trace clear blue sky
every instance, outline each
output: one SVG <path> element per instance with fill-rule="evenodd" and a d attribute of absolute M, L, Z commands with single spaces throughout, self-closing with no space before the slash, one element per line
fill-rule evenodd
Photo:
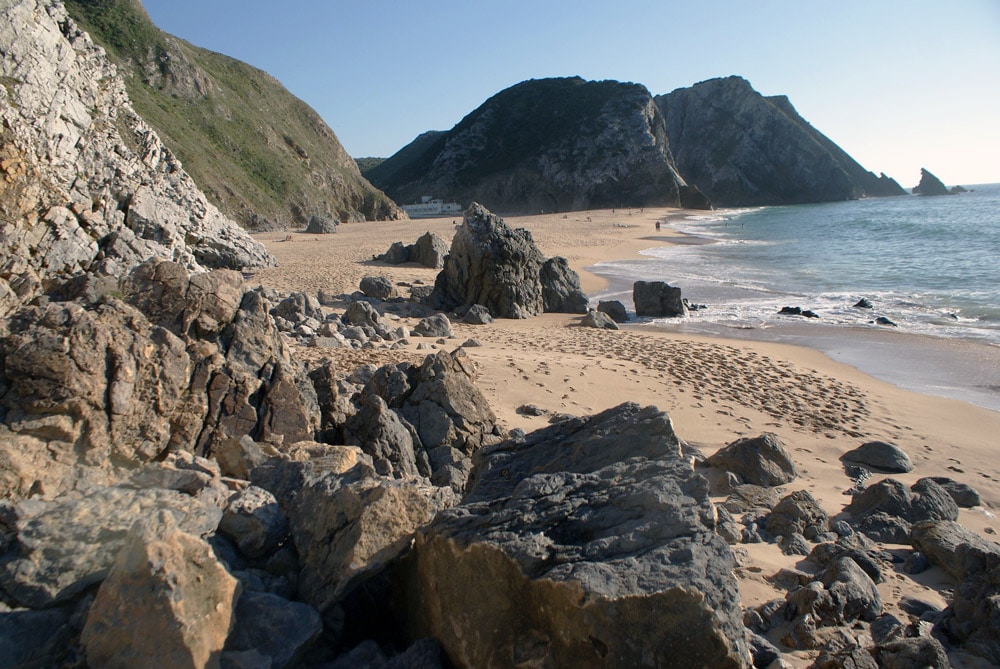
<path fill-rule="evenodd" d="M 949 185 L 1000 182 L 1000 0 L 840 0 L 697 0 L 287 0 L 143 0 L 157 26 L 194 44 L 243 60 L 268 72 L 319 112 L 352 156 L 389 156 L 426 130 L 447 130 L 492 95 L 525 79 L 572 75 L 643 83 L 655 96 L 712 77 L 740 74 L 764 95 L 785 94 L 808 121 L 873 172 L 884 171 L 908 188 L 916 183 L 924 166 Z"/>

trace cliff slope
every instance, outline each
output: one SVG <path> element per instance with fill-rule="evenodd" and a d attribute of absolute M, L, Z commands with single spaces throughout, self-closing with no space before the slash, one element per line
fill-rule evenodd
<path fill-rule="evenodd" d="M 150 20 L 139 0 L 66 0 L 70 15 L 101 44 L 119 67 L 136 110 L 153 127 L 214 204 L 247 229 L 277 229 L 306 224 L 312 216 L 342 220 L 389 219 L 405 217 L 395 204 L 365 180 L 334 134 L 313 109 L 287 91 L 278 81 L 264 72 L 229 57 L 202 49 L 160 31 Z"/>
<path fill-rule="evenodd" d="M 663 117 L 645 86 L 609 81 L 594 82 L 575 77 L 525 81 L 496 94 L 447 132 L 428 132 L 367 173 L 371 180 L 399 203 L 413 202 L 423 195 L 432 195 L 467 204 L 475 200 L 495 211 L 513 212 L 578 210 L 590 208 L 655 205 L 707 205 L 697 193 L 692 193 L 674 165 L 668 144 Z"/>
<path fill-rule="evenodd" d="M 838 146 L 803 119 L 785 96 L 763 97 L 745 79 L 734 76 L 709 80 L 655 98 L 664 115 L 670 144 L 679 172 L 718 206 L 755 206 L 844 200 L 869 196 L 904 195 L 905 191 L 895 181 L 884 175 L 877 176 L 866 170 Z"/>
<path fill-rule="evenodd" d="M 263 247 L 208 201 L 154 131 L 134 111 L 120 77 L 103 51 L 67 16 L 62 3 L 51 0 L 9 0 L 0 6 L 0 251 L 0 318 L 32 299 L 86 273 L 118 277 L 151 256 L 173 260 L 194 271 L 223 267 L 237 269 L 274 263 Z"/>

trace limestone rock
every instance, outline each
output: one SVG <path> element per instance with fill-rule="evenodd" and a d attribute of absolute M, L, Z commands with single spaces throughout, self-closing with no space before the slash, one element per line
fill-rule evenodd
<path fill-rule="evenodd" d="M 668 283 L 657 281 L 650 282 L 644 281 L 636 281 L 633 286 L 633 299 L 637 317 L 647 317 L 658 318 L 688 316 L 688 310 L 681 297 L 681 289 L 677 287 L 671 287 Z"/>
<path fill-rule="evenodd" d="M 512 666 L 522 663 L 558 666 L 748 666 L 750 661 L 729 548 L 714 530 L 715 518 L 706 483 L 682 457 L 668 417 L 652 407 L 626 404 L 586 419 L 575 418 L 482 451 L 470 490 L 461 505 L 441 512 L 429 526 L 418 531 L 413 552 L 399 576 L 411 635 L 439 638 L 449 658 L 463 666 Z"/>
<path fill-rule="evenodd" d="M 735 473 L 746 483 L 767 487 L 780 485 L 791 482 L 797 476 L 794 464 L 790 455 L 776 435 L 768 432 L 755 438 L 742 438 L 731 443 L 705 460 L 706 465 Z"/>
<path fill-rule="evenodd" d="M 0 563 L 0 586 L 15 600 L 33 608 L 40 608 L 73 598 L 86 588 L 104 579 L 133 524 L 164 511 L 171 513 L 182 531 L 197 536 L 204 536 L 215 531 L 221 518 L 221 510 L 186 494 L 164 489 L 132 489 L 125 487 L 94 488 L 83 495 L 67 496 L 51 502 L 32 500 L 22 502 L 16 507 L 14 525 L 17 535 L 16 542 Z"/>
<path fill-rule="evenodd" d="M 578 274 L 570 268 L 566 259 L 561 257 L 552 257 L 545 261 L 541 268 L 540 274 L 543 302 L 543 311 L 550 313 L 569 313 L 584 314 L 588 312 L 589 301 L 586 295 L 581 289 Z"/>
<path fill-rule="evenodd" d="M 891 473 L 906 473 L 913 470 L 913 466 L 909 458 L 903 451 L 893 444 L 879 441 L 872 441 L 863 444 L 857 448 L 843 454 L 840 460 L 852 463 L 860 464 L 876 470 Z"/>
<path fill-rule="evenodd" d="M 102 584 L 86 619 L 81 638 L 90 666 L 158 666 L 195 667 L 216 666 L 233 621 L 233 612 L 239 593 L 239 583 L 217 562 L 210 546 L 202 539 L 180 531 L 171 513 L 164 511 L 136 523 L 129 532 L 107 578 Z"/>

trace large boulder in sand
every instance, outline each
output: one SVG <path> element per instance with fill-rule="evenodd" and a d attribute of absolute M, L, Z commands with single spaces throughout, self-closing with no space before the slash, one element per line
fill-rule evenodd
<path fill-rule="evenodd" d="M 197 667 L 215 666 L 229 634 L 240 589 L 239 584 L 216 559 L 212 549 L 204 540 L 181 531 L 170 512 L 164 511 L 137 523 L 130 531 L 107 579 L 102 583 L 86 619 L 81 638 L 90 666 L 132 666 Z"/>
<path fill-rule="evenodd" d="M 554 313 L 569 313 L 586 314 L 590 305 L 586 294 L 582 291 L 577 273 L 570 268 L 566 259 L 558 256 L 550 258 L 543 263 L 540 274 L 542 289 L 544 311 Z"/>
<path fill-rule="evenodd" d="M 795 467 L 790 455 L 774 433 L 765 433 L 755 438 L 742 438 L 731 443 L 706 459 L 705 464 L 734 473 L 745 483 L 761 486 L 776 486 L 791 482 L 797 476 Z"/>
<path fill-rule="evenodd" d="M 846 452 L 841 456 L 841 460 L 847 463 L 861 465 L 871 468 L 877 471 L 889 473 L 907 473 L 913 470 L 913 466 L 909 457 L 897 446 L 888 442 L 876 441 L 867 442 L 856 448 Z"/>
<path fill-rule="evenodd" d="M 910 489 L 895 479 L 887 478 L 873 484 L 854 496 L 845 510 L 850 513 L 861 531 L 875 540 L 894 543 L 909 543 L 910 524 L 924 521 L 957 520 L 960 511 L 950 495 L 939 485 L 929 478 L 919 479 Z"/>
<path fill-rule="evenodd" d="M 688 316 L 688 310 L 681 296 L 681 289 L 660 281 L 638 281 L 633 284 L 633 300 L 637 317 L 645 317 L 658 318 Z"/>
<path fill-rule="evenodd" d="M 449 658 L 460 666 L 686 666 L 747 667 L 750 662 L 730 549 L 715 532 L 715 516 L 706 481 L 685 461 L 668 417 L 654 408 L 627 404 L 586 419 L 573 419 L 481 451 L 473 483 L 462 505 L 441 512 L 429 526 L 417 532 L 413 553 L 397 573 L 400 596 L 412 637 L 433 636 L 441 641 Z"/>

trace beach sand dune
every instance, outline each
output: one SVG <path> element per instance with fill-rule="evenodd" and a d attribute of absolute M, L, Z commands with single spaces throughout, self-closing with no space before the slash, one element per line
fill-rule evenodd
<path fill-rule="evenodd" d="M 529 431 L 545 426 L 555 414 L 588 415 L 627 401 L 656 406 L 669 413 L 679 436 L 707 456 L 741 436 L 775 432 L 792 455 L 800 477 L 783 488 L 784 493 L 806 488 L 833 517 L 851 501 L 845 492 L 854 484 L 838 458 L 870 439 L 894 442 L 912 458 L 915 471 L 894 477 L 909 485 L 926 476 L 946 476 L 977 488 L 984 506 L 961 510 L 960 523 L 995 541 L 1000 525 L 994 514 L 1000 503 L 1000 466 L 997 459 L 1000 414 L 961 402 L 904 391 L 807 348 L 781 344 L 728 340 L 635 329 L 607 331 L 578 327 L 578 316 L 548 314 L 528 320 L 502 320 L 488 326 L 454 325 L 455 337 L 432 347 L 452 349 L 473 338 L 481 345 L 465 349 L 479 367 L 479 384 L 504 426 Z M 372 255 L 384 252 L 394 240 L 410 244 L 427 229 L 450 240 L 455 220 L 436 219 L 404 222 L 343 225 L 337 234 L 320 238 L 293 233 L 291 242 L 272 234 L 259 236 L 279 261 L 279 267 L 260 271 L 253 280 L 278 290 L 339 293 L 354 291 L 363 275 L 376 274 L 407 283 L 432 283 L 437 271 L 410 265 L 393 267 L 371 262 Z M 663 228 L 651 242 L 655 222 L 685 213 L 665 208 L 571 213 L 505 219 L 511 226 L 529 229 L 545 255 L 563 255 L 578 272 L 588 293 L 603 289 L 602 280 L 584 270 L 600 261 L 633 258 L 642 250 L 677 234 Z M 783 567 L 795 567 L 801 559 L 782 555 L 777 547 L 766 543 L 736 546 L 743 603 L 747 607 L 784 595 L 765 578 Z M 356 351 L 299 349 L 300 357 L 332 357 L 344 371 L 363 363 L 384 364 L 404 359 L 419 361 L 430 351 L 415 349 L 421 338 L 413 338 L 405 349 Z M 948 581 L 936 567 L 918 577 L 893 572 L 880 587 L 887 602 L 897 602 L 903 592 L 943 606 L 946 602 L 939 588 Z M 716 487 L 716 502 L 726 499 Z M 529 404 L 539 411 L 522 411 Z"/>

